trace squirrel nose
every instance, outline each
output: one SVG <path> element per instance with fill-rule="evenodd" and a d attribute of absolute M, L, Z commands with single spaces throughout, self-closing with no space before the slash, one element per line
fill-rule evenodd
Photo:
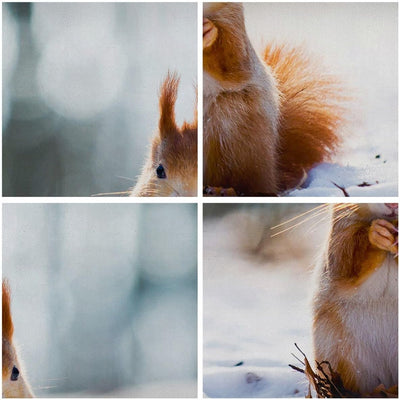
<path fill-rule="evenodd" d="M 386 206 L 392 210 L 397 210 L 398 208 L 398 203 L 385 203 Z"/>

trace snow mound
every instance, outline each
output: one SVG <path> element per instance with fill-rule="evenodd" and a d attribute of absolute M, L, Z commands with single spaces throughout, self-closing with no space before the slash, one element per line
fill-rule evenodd
<path fill-rule="evenodd" d="M 204 391 L 210 397 L 234 397 L 239 398 L 256 397 L 278 397 L 282 398 L 289 397 L 303 397 L 308 388 L 307 383 L 304 377 L 298 373 L 292 371 L 287 367 L 258 367 L 256 368 L 243 366 L 219 368 L 210 368 L 204 376 Z"/>

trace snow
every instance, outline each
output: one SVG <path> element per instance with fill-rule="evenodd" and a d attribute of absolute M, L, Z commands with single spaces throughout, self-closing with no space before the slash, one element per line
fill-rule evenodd
<path fill-rule="evenodd" d="M 393 164 L 375 163 L 363 167 L 359 167 L 348 165 L 344 166 L 337 163 L 322 163 L 309 171 L 308 176 L 303 188 L 297 189 L 289 193 L 289 196 L 297 197 L 306 196 L 323 196 L 327 197 L 334 196 L 340 197 L 344 196 L 343 188 L 349 196 L 366 197 L 397 196 L 398 191 L 397 181 L 395 178 L 396 170 L 393 170 Z"/>
<path fill-rule="evenodd" d="M 252 208 L 245 208 L 217 219 L 206 219 L 204 223 L 204 330 L 204 393 L 209 397 L 304 397 L 309 387 L 303 374 L 291 369 L 288 364 L 301 365 L 290 353 L 298 354 L 294 342 L 312 359 L 310 328 L 311 324 L 310 299 L 312 280 L 311 268 L 320 250 L 321 237 L 327 234 L 327 219 L 319 214 L 317 227 L 314 219 L 286 234 L 270 239 L 270 227 L 281 222 L 278 216 L 284 214 L 287 221 L 293 212 L 306 211 L 313 206 L 295 206 L 269 204 Z M 298 238 L 307 238 L 303 242 Z"/>
<path fill-rule="evenodd" d="M 245 372 L 249 369 L 243 365 L 236 368 L 218 368 L 212 369 L 203 377 L 206 383 L 205 390 L 209 397 L 238 397 L 242 398 L 251 397 L 293 397 L 299 395 L 295 397 L 303 397 L 306 391 L 306 387 L 305 383 L 300 381 L 293 371 L 290 371 L 288 367 L 252 367 L 252 372 Z"/>

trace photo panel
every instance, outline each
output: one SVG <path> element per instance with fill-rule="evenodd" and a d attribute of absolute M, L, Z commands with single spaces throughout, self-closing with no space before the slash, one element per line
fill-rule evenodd
<path fill-rule="evenodd" d="M 229 2 L 225 3 L 203 2 L 203 187 L 205 196 L 250 196 L 365 197 L 398 196 L 398 56 L 397 3 L 304 2 Z"/>
<path fill-rule="evenodd" d="M 350 397 L 397 397 L 398 373 L 398 203 L 382 203 L 282 204 L 204 204 L 204 243 L 203 258 L 204 280 L 203 315 L 203 387 L 205 395 L 212 398 Z"/>
<path fill-rule="evenodd" d="M 34 3 L 3 3 L 3 196 L 197 196 L 197 4 L 187 2 L 123 3 L 92 3 L 84 2 Z"/>
<path fill-rule="evenodd" d="M 3 397 L 69 397 L 156 397 L 197 397 L 197 204 L 70 204 L 3 204 Z M 21 347 L 13 346 L 16 341 Z"/>

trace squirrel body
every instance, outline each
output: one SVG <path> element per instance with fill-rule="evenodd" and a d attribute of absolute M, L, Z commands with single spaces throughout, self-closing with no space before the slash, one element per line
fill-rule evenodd
<path fill-rule="evenodd" d="M 335 81 L 320 72 L 301 49 L 294 49 L 287 46 L 267 46 L 262 60 L 258 57 L 246 33 L 242 3 L 205 3 L 203 25 L 204 113 L 204 185 L 211 186 L 233 187 L 238 193 L 251 194 L 260 193 L 277 194 L 296 186 L 312 166 L 328 158 L 340 142 L 337 129 L 342 119 L 342 111 L 336 102 L 340 96 Z"/>
<path fill-rule="evenodd" d="M 2 397 L 11 397 L 16 398 L 33 397 L 32 391 L 26 378 L 22 372 L 21 364 L 18 357 L 16 347 L 13 341 L 14 326 L 12 320 L 10 301 L 10 290 L 8 285 L 3 279 L 2 288 Z"/>
<path fill-rule="evenodd" d="M 197 196 L 197 113 L 192 123 L 185 122 L 181 127 L 176 124 L 174 111 L 178 88 L 179 80 L 175 74 L 168 74 L 161 87 L 159 101 L 160 117 L 157 131 L 153 137 L 149 155 L 137 183 L 130 193 L 130 196 L 151 196 Z"/>
<path fill-rule="evenodd" d="M 322 261 L 317 269 L 318 282 L 313 301 L 313 331 L 314 359 L 319 362 L 328 361 L 334 371 L 339 373 L 346 389 L 366 396 L 382 383 L 386 389 L 398 384 L 398 293 L 397 228 L 398 204 L 386 203 L 382 204 L 337 205 L 333 206 L 331 231 Z"/>

